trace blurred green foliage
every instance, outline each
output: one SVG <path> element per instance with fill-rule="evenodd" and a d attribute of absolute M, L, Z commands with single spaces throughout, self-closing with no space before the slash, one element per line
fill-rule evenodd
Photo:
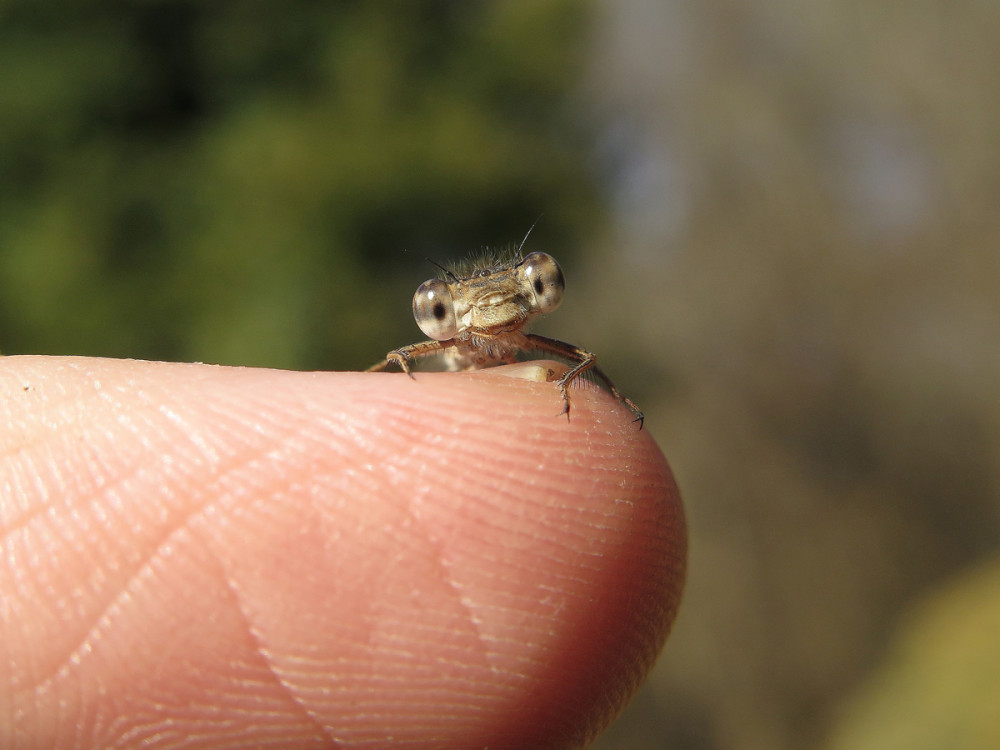
<path fill-rule="evenodd" d="M 864 687 L 856 693 L 834 734 L 829 750 L 975 750 L 1000 747 L 1000 639 L 1000 557 L 963 575 L 944 590 L 936 593 L 915 610 L 895 638 L 888 658 Z"/>
<path fill-rule="evenodd" d="M 68 353 L 291 367 L 358 369 L 380 358 L 387 349 L 420 337 L 408 313 L 412 289 L 433 272 L 423 256 L 448 261 L 486 244 L 517 243 L 540 214 L 546 216 L 532 238 L 557 252 L 575 245 L 601 215 L 587 156 L 588 135 L 567 94 L 578 78 L 589 15 L 578 0 L 494 2 L 153 2 L 132 4 L 93 0 L 75 3 L 8 2 L 0 11 L 0 348 L 6 353 Z"/>

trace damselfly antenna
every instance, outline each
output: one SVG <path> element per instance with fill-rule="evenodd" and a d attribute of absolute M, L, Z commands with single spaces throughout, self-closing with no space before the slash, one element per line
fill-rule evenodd
<path fill-rule="evenodd" d="M 449 277 L 453 282 L 459 282 L 460 280 L 451 270 L 445 267 L 433 260 L 425 256 L 425 260 L 430 263 L 436 267 Z"/>
<path fill-rule="evenodd" d="M 519 261 L 523 259 L 522 250 L 528 238 L 537 224 L 541 218 L 541 214 L 531 226 L 528 231 L 524 237 L 517 250 L 517 260 Z"/>

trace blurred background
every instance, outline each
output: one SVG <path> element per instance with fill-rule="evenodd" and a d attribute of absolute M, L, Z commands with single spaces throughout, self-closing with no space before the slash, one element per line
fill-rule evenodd
<path fill-rule="evenodd" d="M 425 257 L 446 263 L 479 249 L 517 244 L 537 220 L 527 247 L 555 254 L 569 279 L 566 301 L 536 329 L 593 350 L 620 387 L 640 404 L 684 491 L 692 535 L 688 589 L 675 630 L 650 681 L 594 748 L 713 750 L 1000 748 L 1000 85 L 1000 4 L 984 0 L 943 3 L 890 0 L 513 0 L 509 2 L 142 2 L 0 2 L 0 348 L 3 352 L 98 355 L 305 369 L 361 369 L 420 336 L 409 311 L 414 287 L 436 273 Z"/>

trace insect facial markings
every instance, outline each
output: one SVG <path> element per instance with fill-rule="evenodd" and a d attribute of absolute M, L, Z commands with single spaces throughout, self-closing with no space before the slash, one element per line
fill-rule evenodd
<path fill-rule="evenodd" d="M 449 282 L 439 278 L 426 281 L 418 287 L 413 299 L 413 315 L 420 329 L 431 339 L 442 341 L 453 339 L 466 329 L 494 328 L 496 332 L 509 333 L 520 329 L 531 315 L 549 313 L 556 309 L 562 301 L 565 285 L 561 270 L 554 258 L 543 252 L 533 252 L 515 264 L 502 268 L 475 269 L 468 277 L 460 278 L 447 271 L 454 282 Z"/>

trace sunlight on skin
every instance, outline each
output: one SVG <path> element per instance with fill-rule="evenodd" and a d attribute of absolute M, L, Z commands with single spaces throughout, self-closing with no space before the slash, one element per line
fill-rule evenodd
<path fill-rule="evenodd" d="M 1 601 L 4 611 L 0 674 L 0 747 L 340 747 L 579 747 L 614 719 L 652 665 L 676 614 L 685 571 L 686 534 L 680 500 L 669 467 L 647 431 L 638 431 L 627 409 L 588 383 L 573 388 L 569 421 L 554 383 L 537 382 L 555 363 L 527 363 L 485 372 L 396 374 L 312 373 L 84 358 L 10 357 L 0 359 L 0 391 L 5 429 L 0 446 Z"/>

